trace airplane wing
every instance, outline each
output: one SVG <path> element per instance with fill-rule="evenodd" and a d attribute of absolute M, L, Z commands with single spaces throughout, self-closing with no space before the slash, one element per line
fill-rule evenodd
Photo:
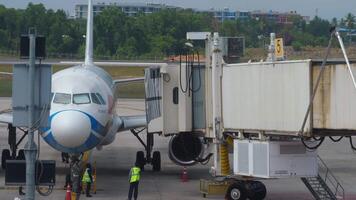
<path fill-rule="evenodd" d="M 141 115 L 137 116 L 122 116 L 118 117 L 121 122 L 121 124 L 118 129 L 118 133 L 120 131 L 130 130 L 131 129 L 145 127 L 147 124 L 146 119 L 146 115 Z"/>
<path fill-rule="evenodd" d="M 4 72 L 0 72 L 0 75 L 7 75 L 12 76 L 13 74 L 14 73 Z"/>
<path fill-rule="evenodd" d="M 12 112 L 8 111 L 10 112 L 0 112 L 0 123 L 12 124 L 13 120 L 13 117 Z"/>
<path fill-rule="evenodd" d="M 115 61 L 103 61 L 101 62 L 94 62 L 94 65 L 108 67 L 144 67 L 161 66 L 167 66 L 167 63 L 161 62 L 133 62 Z M 62 61 L 57 63 L 59 64 L 57 65 L 79 65 L 83 63 L 84 62 L 68 61 Z"/>
<path fill-rule="evenodd" d="M 134 78 L 126 79 L 122 79 L 114 80 L 113 83 L 116 84 L 126 83 L 137 82 L 144 81 L 144 77 L 139 77 L 141 78 Z"/>
<path fill-rule="evenodd" d="M 167 63 L 163 62 L 136 62 L 116 61 L 100 61 L 98 62 L 93 62 L 94 65 L 106 67 L 143 67 L 162 66 L 167 66 Z M 64 66 L 82 65 L 84 61 L 47 61 L 42 63 L 44 64 Z M 0 64 L 10 65 L 17 64 L 24 64 L 27 63 L 20 60 L 11 60 L 7 61 L 2 60 L 1 59 Z"/>

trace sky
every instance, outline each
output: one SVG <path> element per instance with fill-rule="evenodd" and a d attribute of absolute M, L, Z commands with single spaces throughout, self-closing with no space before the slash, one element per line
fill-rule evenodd
<path fill-rule="evenodd" d="M 285 12 L 292 11 L 296 11 L 300 14 L 313 17 L 318 14 L 319 17 L 330 20 L 334 17 L 339 19 L 349 13 L 356 15 L 356 0 L 130 0 L 94 0 L 94 3 L 105 2 L 141 2 L 148 3 L 146 2 L 159 3 L 187 8 L 209 9 L 213 8 L 218 9 L 228 8 L 231 10 L 240 10 L 247 11 L 258 10 L 269 11 L 271 10 Z M 87 0 L 0 0 L 0 3 L 7 7 L 20 8 L 25 8 L 29 2 L 38 3 L 43 3 L 47 8 L 58 9 L 63 9 L 71 15 L 74 15 L 74 8 L 75 4 L 87 3 Z"/>

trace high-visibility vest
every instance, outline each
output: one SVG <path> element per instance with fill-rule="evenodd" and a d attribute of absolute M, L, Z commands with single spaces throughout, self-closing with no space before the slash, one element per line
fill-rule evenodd
<path fill-rule="evenodd" d="M 82 178 L 82 182 L 89 183 L 91 183 L 91 181 L 88 171 L 89 170 L 88 167 L 85 171 L 85 172 Z"/>
<path fill-rule="evenodd" d="M 140 180 L 140 172 L 142 170 L 138 167 L 133 167 L 131 170 L 130 184 L 131 183 L 136 182 Z"/>

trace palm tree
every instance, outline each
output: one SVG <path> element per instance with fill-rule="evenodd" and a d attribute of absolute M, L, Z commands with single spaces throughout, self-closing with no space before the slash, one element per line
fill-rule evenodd
<path fill-rule="evenodd" d="M 346 20 L 347 26 L 349 29 L 353 29 L 355 22 L 355 17 L 352 13 L 348 13 L 346 17 Z"/>
<path fill-rule="evenodd" d="M 351 45 L 352 41 L 352 35 L 351 33 L 355 23 L 355 17 L 352 13 L 348 13 L 346 17 L 346 21 L 347 27 L 349 30 L 349 42 Z"/>

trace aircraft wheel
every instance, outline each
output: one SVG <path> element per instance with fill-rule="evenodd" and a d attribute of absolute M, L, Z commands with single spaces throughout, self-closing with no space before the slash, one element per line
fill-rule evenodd
<path fill-rule="evenodd" d="M 247 194 L 245 186 L 243 182 L 236 182 L 232 184 L 231 184 L 228 189 L 226 193 L 225 198 L 227 200 L 246 200 L 247 198 Z"/>
<path fill-rule="evenodd" d="M 156 171 L 157 172 L 161 170 L 161 155 L 159 151 L 155 151 L 154 153 L 153 151 L 152 163 L 153 171 Z"/>
<path fill-rule="evenodd" d="M 266 196 L 267 191 L 265 186 L 262 182 L 258 181 L 250 181 L 252 182 L 248 182 L 246 186 L 249 194 L 248 193 L 248 198 L 251 200 L 263 200 Z"/>
<path fill-rule="evenodd" d="M 18 160 L 25 160 L 25 156 L 24 149 L 20 149 L 16 158 Z"/>
<path fill-rule="evenodd" d="M 144 167 L 146 162 L 145 159 L 144 152 L 142 151 L 138 151 L 136 155 L 136 162 L 141 169 L 141 171 L 144 171 Z"/>
<path fill-rule="evenodd" d="M 2 156 L 1 165 L 2 169 L 4 169 L 5 171 L 6 167 L 6 160 L 10 160 L 11 159 L 10 150 L 8 149 L 4 149 L 2 152 Z"/>

